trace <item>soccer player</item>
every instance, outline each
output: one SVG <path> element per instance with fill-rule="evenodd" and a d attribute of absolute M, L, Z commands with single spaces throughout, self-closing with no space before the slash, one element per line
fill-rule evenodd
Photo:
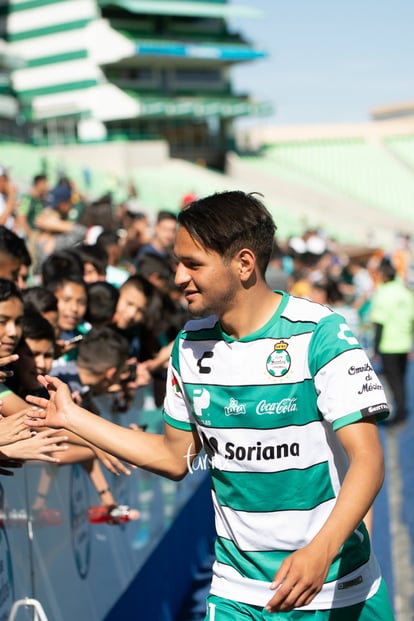
<path fill-rule="evenodd" d="M 363 349 L 343 319 L 328 307 L 268 288 L 264 276 L 272 248 L 276 224 L 257 196 L 233 190 L 197 200 L 180 212 L 174 250 L 178 261 L 175 283 L 181 287 L 190 311 L 197 318 L 188 322 L 175 341 L 169 367 L 167 393 L 164 406 L 165 434 L 157 435 L 122 429 L 95 417 L 72 402 L 67 386 L 50 377 L 42 378 L 52 397 L 48 403 L 32 397 L 31 402 L 46 409 L 37 420 L 28 419 L 27 425 L 46 424 L 69 429 L 130 463 L 178 480 L 185 475 L 203 445 L 210 460 L 217 533 L 216 554 L 206 620 L 211 621 L 278 619 L 309 621 L 389 621 L 394 617 L 363 519 L 382 485 L 384 474 L 383 454 L 375 422 L 389 413 L 384 391 Z"/>

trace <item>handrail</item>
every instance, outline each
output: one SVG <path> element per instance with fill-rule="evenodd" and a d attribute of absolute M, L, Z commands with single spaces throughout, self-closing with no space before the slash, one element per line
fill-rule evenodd
<path fill-rule="evenodd" d="M 25 598 L 15 601 L 12 606 L 9 616 L 8 621 L 15 621 L 17 613 L 19 608 L 24 607 L 33 606 L 35 614 L 34 621 L 48 621 L 47 617 L 41 604 L 38 600 L 31 598 Z"/>

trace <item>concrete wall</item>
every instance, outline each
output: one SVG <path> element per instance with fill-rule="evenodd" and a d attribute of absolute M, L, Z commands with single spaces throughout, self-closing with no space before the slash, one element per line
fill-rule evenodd
<path fill-rule="evenodd" d="M 340 124 L 287 125 L 283 126 L 265 126 L 241 129 L 236 132 L 236 140 L 239 150 L 249 149 L 254 150 L 266 144 L 285 142 L 299 142 L 317 140 L 343 140 L 361 137 L 368 141 L 375 143 L 387 137 L 410 134 L 414 133 L 414 118 L 375 122 Z"/>
<path fill-rule="evenodd" d="M 155 141 L 117 142 L 82 144 L 78 145 L 56 145 L 48 148 L 48 154 L 53 154 L 61 161 L 76 162 L 83 165 L 88 162 L 95 167 L 115 175 L 127 175 L 141 166 L 155 166 L 164 164 L 169 157 L 169 149 L 166 141 Z"/>

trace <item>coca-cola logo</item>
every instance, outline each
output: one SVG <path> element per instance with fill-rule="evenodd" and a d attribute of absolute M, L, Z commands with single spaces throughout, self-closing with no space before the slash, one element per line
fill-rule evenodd
<path fill-rule="evenodd" d="M 256 413 L 259 415 L 277 415 L 289 413 L 297 411 L 297 397 L 288 397 L 276 402 L 269 402 L 264 399 L 259 402 L 256 407 Z"/>

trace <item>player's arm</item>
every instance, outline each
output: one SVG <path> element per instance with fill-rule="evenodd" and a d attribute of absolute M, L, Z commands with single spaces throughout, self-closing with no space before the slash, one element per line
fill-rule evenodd
<path fill-rule="evenodd" d="M 308 545 L 287 557 L 276 574 L 271 588 L 277 589 L 268 604 L 268 609 L 272 611 L 285 611 L 309 604 L 322 587 L 331 564 L 333 560 L 346 540 L 358 526 L 371 506 L 382 484 L 384 476 L 384 458 L 375 419 L 371 418 L 345 426 L 337 431 L 337 435 L 348 456 L 350 464 L 335 505 L 329 517 L 321 529 Z"/>
<path fill-rule="evenodd" d="M 73 402 L 68 385 L 54 377 L 47 376 L 38 378 L 48 390 L 50 395 L 49 400 L 31 396 L 26 398 L 29 402 L 43 408 L 38 411 L 38 417 L 32 412 L 26 423 L 31 427 L 42 426 L 47 426 L 67 429 L 102 449 L 129 463 L 153 472 L 178 480 L 182 478 L 187 473 L 189 465 L 201 448 L 201 444 L 197 432 L 185 431 L 166 425 L 164 434 L 153 434 L 139 430 L 124 428 L 95 415 Z"/>

